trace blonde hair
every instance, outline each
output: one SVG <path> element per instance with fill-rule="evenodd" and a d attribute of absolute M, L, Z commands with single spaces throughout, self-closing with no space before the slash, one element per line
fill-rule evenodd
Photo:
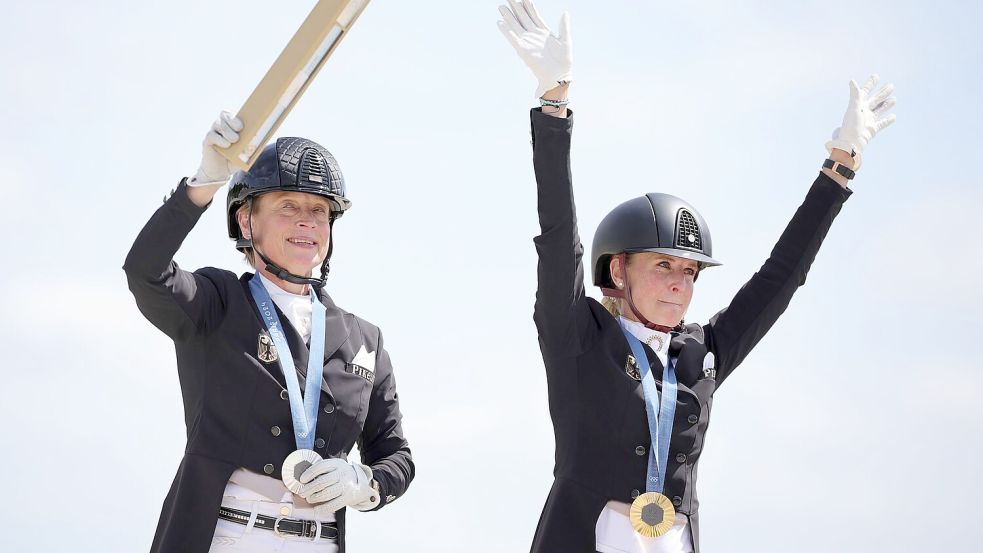
<path fill-rule="evenodd" d="M 604 308 L 616 319 L 622 315 L 621 306 L 622 308 L 622 300 L 619 298 L 604 296 L 601 303 Z M 634 254 L 626 252 L 624 259 L 625 269 L 630 263 L 630 261 Z M 609 272 L 609 276 L 612 280 L 610 285 L 613 286 L 613 278 Z M 611 258 L 607 260 L 609 267 L 611 262 Z"/>
<path fill-rule="evenodd" d="M 607 296 L 602 298 L 602 305 L 613 317 L 618 318 L 621 314 L 621 301 L 619 298 L 615 298 Z"/>
<path fill-rule="evenodd" d="M 252 247 L 243 249 L 244 261 L 254 269 L 256 268 L 255 258 L 256 258 L 254 251 Z M 247 212 L 251 208 L 254 198 L 250 196 L 236 211 L 235 218 L 237 226 L 240 213 Z M 241 235 L 241 228 L 240 233 Z"/>

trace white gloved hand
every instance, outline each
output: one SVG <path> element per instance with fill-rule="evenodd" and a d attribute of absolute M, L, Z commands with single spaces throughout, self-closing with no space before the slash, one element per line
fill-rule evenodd
<path fill-rule="evenodd" d="M 539 82 L 535 95 L 538 99 L 547 91 L 557 86 L 560 81 L 569 82 L 572 78 L 572 40 L 570 32 L 569 14 L 565 11 L 561 17 L 559 36 L 554 36 L 541 18 L 531 0 L 508 0 L 512 9 L 503 5 L 498 8 L 504 21 L 497 21 L 499 29 L 517 51 L 520 57 L 535 75 Z"/>
<path fill-rule="evenodd" d="M 896 98 L 891 95 L 894 90 L 893 84 L 888 84 L 875 93 L 873 93 L 879 79 L 878 74 L 872 74 L 861 88 L 854 80 L 850 80 L 850 101 L 841 126 L 834 130 L 832 138 L 825 146 L 830 153 L 833 148 L 855 153 L 853 170 L 858 170 L 862 162 L 862 152 L 870 140 L 880 131 L 895 122 L 897 116 L 887 113 L 896 103 Z"/>
<path fill-rule="evenodd" d="M 219 154 L 213 147 L 227 148 L 239 140 L 238 132 L 244 128 L 241 121 L 226 111 L 222 111 L 219 117 L 213 124 L 202 143 L 202 158 L 200 166 L 195 176 L 187 181 L 187 185 L 192 187 L 225 184 L 234 171 L 233 165 L 224 157 Z"/>
<path fill-rule="evenodd" d="M 370 468 L 359 463 L 351 463 L 343 459 L 329 458 L 314 463 L 298 479 L 303 486 L 297 494 L 315 506 L 315 515 L 321 518 L 346 506 L 351 506 L 359 510 L 367 510 L 379 505 L 379 493 L 371 486 L 372 472 Z"/>

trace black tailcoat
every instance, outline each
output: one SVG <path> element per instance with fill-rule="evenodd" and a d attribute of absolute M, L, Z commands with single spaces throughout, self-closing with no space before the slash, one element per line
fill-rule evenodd
<path fill-rule="evenodd" d="M 629 503 L 644 490 L 650 438 L 641 383 L 627 374 L 626 363 L 631 350 L 618 322 L 601 304 L 585 295 L 582 245 L 577 230 L 569 154 L 573 118 L 556 118 L 534 109 L 531 114 L 535 172 L 538 185 L 538 206 L 541 234 L 534 240 L 539 257 L 538 284 L 534 315 L 547 374 L 549 403 L 555 438 L 555 478 L 532 544 L 532 552 L 595 552 L 595 523 L 609 499 Z M 672 334 L 669 355 L 675 358 L 679 388 L 664 493 L 689 520 L 694 546 L 699 552 L 696 484 L 698 460 L 702 452 L 714 391 L 743 360 L 786 309 L 794 292 L 803 282 L 832 221 L 851 192 L 820 173 L 762 268 L 741 288 L 728 307 L 713 316 L 707 325 L 691 324 Z M 663 369 L 655 353 L 645 346 L 658 381 Z M 715 357 L 715 371 L 703 371 L 705 356 L 711 351 Z"/>
<path fill-rule="evenodd" d="M 151 552 L 202 553 L 209 551 L 223 491 L 231 474 L 238 466 L 279 479 L 282 462 L 296 447 L 284 377 L 276 360 L 268 363 L 259 360 L 259 338 L 267 332 L 248 288 L 249 273 L 239 277 L 229 271 L 208 267 L 191 272 L 180 269 L 172 258 L 204 210 L 190 202 L 184 181 L 142 229 L 124 262 L 124 270 L 138 306 L 147 319 L 174 341 L 188 438 L 185 454 L 166 497 Z M 380 488 L 380 508 L 403 494 L 414 476 L 415 468 L 401 426 L 401 418 L 392 367 L 379 328 L 337 307 L 323 289 L 319 298 L 326 308 L 326 332 L 320 405 L 317 422 L 315 450 L 323 457 L 345 458 L 357 440 L 364 465 L 369 465 Z M 277 309 L 303 390 L 308 364 L 309 349 L 287 318 Z M 375 356 L 374 375 L 351 363 L 361 347 Z M 340 533 L 339 546 L 344 553 L 345 509 L 336 513 Z"/>

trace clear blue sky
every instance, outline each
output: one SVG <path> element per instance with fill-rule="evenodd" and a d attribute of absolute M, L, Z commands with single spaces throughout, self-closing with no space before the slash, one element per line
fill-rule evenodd
<path fill-rule="evenodd" d="M 808 188 L 825 154 L 823 143 L 840 121 L 848 98 L 847 81 L 876 71 L 896 85 L 898 121 L 873 141 L 849 199 L 788 313 L 718 393 L 700 474 L 702 541 L 707 551 L 977 551 L 983 408 L 977 398 L 983 379 L 974 344 L 983 329 L 979 321 L 983 191 L 979 174 L 983 51 L 979 2 L 758 1 L 599 2 L 539 0 L 539 10 L 554 25 L 563 9 L 571 11 L 575 53 L 572 105 L 577 114 L 573 156 L 582 237 L 589 246 L 596 223 L 616 203 L 652 190 L 676 194 L 696 205 L 711 225 L 715 257 L 725 263 L 701 277 L 688 319 L 706 321 L 761 264 Z M 0 506 L 9 551 L 137 551 L 149 548 L 159 509 L 184 448 L 184 428 L 172 344 L 137 313 L 120 269 L 126 249 L 166 192 L 198 166 L 201 139 L 220 109 L 237 110 L 314 2 L 173 2 L 16 2 L 6 7 L 0 79 L 3 261 L 5 364 L 0 411 L 8 429 L 0 454 L 5 460 L 8 497 Z M 350 551 L 441 551 L 527 551 L 551 478 L 553 451 L 543 372 L 532 321 L 537 223 L 527 115 L 536 83 L 495 27 L 497 1 L 374 1 L 280 130 L 318 140 L 335 153 L 346 176 L 355 208 L 338 224 L 330 292 L 340 305 L 382 326 L 394 364 L 418 476 L 406 496 L 382 512 L 350 516 Z M 179 264 L 246 270 L 226 236 L 222 208 L 207 212 L 178 255 Z"/>

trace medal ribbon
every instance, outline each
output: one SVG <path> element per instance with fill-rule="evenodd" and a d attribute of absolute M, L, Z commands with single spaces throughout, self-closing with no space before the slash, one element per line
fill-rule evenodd
<path fill-rule="evenodd" d="M 258 272 L 249 280 L 249 286 L 264 323 L 277 351 L 278 362 L 286 382 L 297 449 L 313 449 L 323 367 L 326 308 L 319 300 L 313 287 L 310 288 L 312 307 L 311 336 L 307 375 L 305 389 L 302 397 L 298 378 L 292 355 L 277 314 L 274 303 L 262 282 Z"/>
<path fill-rule="evenodd" d="M 675 411 L 678 388 L 672 360 L 669 359 L 662 376 L 663 387 L 661 398 L 651 369 L 651 365 L 641 342 L 622 325 L 622 330 L 629 343 L 642 377 L 642 384 L 652 445 L 649 449 L 649 456 L 646 483 L 646 492 L 663 493 L 672 428 Z"/>

